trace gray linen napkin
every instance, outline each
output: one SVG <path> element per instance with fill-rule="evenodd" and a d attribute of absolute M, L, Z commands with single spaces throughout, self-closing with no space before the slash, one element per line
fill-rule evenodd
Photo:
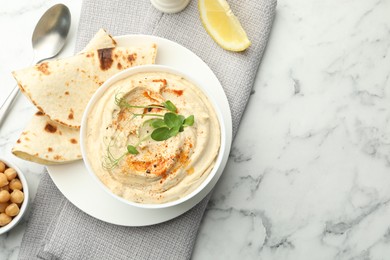
<path fill-rule="evenodd" d="M 246 52 L 236 53 L 223 50 L 208 36 L 200 22 L 196 0 L 192 0 L 187 8 L 179 14 L 163 14 L 152 7 L 149 0 L 136 1 L 124 0 L 105 1 L 101 0 L 83 0 L 76 51 L 81 50 L 99 28 L 104 28 L 113 35 L 134 34 L 150 34 L 176 41 L 194 52 L 208 64 L 220 81 L 227 95 L 232 112 L 233 134 L 237 132 L 238 126 L 249 97 L 252 86 L 268 39 L 275 13 L 276 0 L 229 0 L 232 9 L 239 18 L 253 44 Z M 210 195 L 188 212 L 172 220 L 160 224 L 147 227 L 123 227 L 105 223 L 82 212 L 69 202 L 58 190 L 48 175 L 44 174 L 38 189 L 32 208 L 27 229 L 23 238 L 19 259 L 185 259 L 190 259 L 198 229 Z"/>

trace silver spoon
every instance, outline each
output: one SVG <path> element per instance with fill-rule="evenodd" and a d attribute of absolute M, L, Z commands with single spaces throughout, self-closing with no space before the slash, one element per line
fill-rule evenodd
<path fill-rule="evenodd" d="M 53 57 L 57 56 L 65 44 L 70 27 L 71 21 L 71 15 L 68 7 L 62 4 L 57 4 L 48 9 L 39 20 L 34 30 L 32 37 L 32 45 L 34 52 L 34 64 Z M 18 85 L 16 85 L 3 104 L 0 109 L 0 126 L 1 126 L 8 113 L 9 109 L 11 106 L 19 91 Z"/>

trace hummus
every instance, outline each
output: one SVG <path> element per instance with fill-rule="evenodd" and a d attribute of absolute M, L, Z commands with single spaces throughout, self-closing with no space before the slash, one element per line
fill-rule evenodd
<path fill-rule="evenodd" d="M 184 78 L 173 74 L 162 72 L 148 72 L 135 74 L 113 84 L 92 107 L 87 119 L 87 132 L 85 144 L 88 162 L 93 171 L 103 184 L 116 195 L 133 202 L 149 204 L 158 204 L 176 200 L 185 196 L 195 190 L 207 177 L 215 164 L 220 146 L 220 128 L 218 119 L 211 103 L 202 91 Z M 194 125 L 185 127 L 183 131 L 165 141 L 156 141 L 149 137 L 154 128 L 146 122 L 151 119 L 156 118 L 170 111 L 157 107 L 169 99 L 177 108 L 177 113 L 186 117 L 194 115 Z M 119 98 L 134 106 L 153 106 L 153 108 L 119 107 L 115 101 Z M 131 154 L 127 152 L 127 146 L 139 144 L 137 148 L 139 154 Z M 114 158 L 117 164 L 106 167 Z"/>

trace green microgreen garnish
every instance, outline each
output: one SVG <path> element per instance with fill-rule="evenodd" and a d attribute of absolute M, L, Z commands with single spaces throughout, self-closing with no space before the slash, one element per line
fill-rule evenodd
<path fill-rule="evenodd" d="M 115 97 L 115 104 L 122 108 L 147 108 L 149 113 L 154 108 L 164 109 L 168 111 L 164 114 L 148 113 L 141 114 L 133 113 L 133 117 L 142 117 L 147 116 L 156 118 L 148 119 L 142 124 L 140 128 L 146 127 L 144 125 L 149 125 L 153 130 L 152 132 L 147 134 L 144 136 L 139 138 L 138 142 L 134 145 L 127 145 L 127 151 L 119 157 L 115 158 L 110 151 L 111 144 L 107 148 L 107 153 L 103 167 L 107 169 L 111 169 L 117 166 L 124 157 L 129 154 L 137 155 L 139 152 L 137 149 L 142 142 L 150 138 L 156 141 L 163 141 L 175 136 L 180 132 L 183 132 L 185 127 L 193 126 L 195 119 L 193 115 L 186 117 L 177 113 L 177 108 L 169 99 L 159 105 L 137 106 L 129 104 L 124 98 L 119 98 L 117 94 Z"/>
<path fill-rule="evenodd" d="M 111 152 L 110 148 L 114 145 L 113 143 L 115 139 L 111 139 L 106 149 L 106 155 L 102 164 L 103 168 L 107 170 L 110 170 L 116 167 L 123 158 L 128 154 L 127 152 L 118 157 L 115 157 Z"/>
<path fill-rule="evenodd" d="M 137 149 L 135 149 L 137 148 L 131 145 L 128 145 L 127 148 L 128 153 L 130 154 L 134 154 L 134 155 L 139 153 Z"/>
<path fill-rule="evenodd" d="M 176 107 L 171 101 L 167 100 L 167 101 L 162 103 L 163 106 L 168 110 L 174 113 L 178 112 L 177 111 L 177 108 Z"/>
<path fill-rule="evenodd" d="M 194 122 L 194 116 L 192 115 L 186 118 L 184 116 L 169 112 L 164 114 L 164 119 L 156 119 L 150 123 L 152 127 L 157 128 L 152 132 L 151 136 L 152 140 L 161 141 L 169 139 L 171 137 L 176 136 L 180 132 L 184 131 L 184 127 L 188 126 L 192 126 Z"/>
<path fill-rule="evenodd" d="M 194 123 L 194 115 L 192 115 L 184 119 L 183 126 L 192 126 Z"/>

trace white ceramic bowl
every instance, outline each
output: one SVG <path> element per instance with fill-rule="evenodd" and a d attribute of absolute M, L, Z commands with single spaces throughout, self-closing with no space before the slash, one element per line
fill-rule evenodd
<path fill-rule="evenodd" d="M 146 65 L 130 68 L 118 73 L 106 81 L 93 96 L 89 102 L 83 116 L 81 126 L 80 141 L 81 150 L 84 162 L 89 173 L 99 184 L 103 189 L 116 199 L 117 199 L 129 205 L 141 208 L 153 209 L 164 208 L 175 206 L 189 200 L 203 190 L 216 174 L 219 167 L 224 167 L 223 158 L 226 148 L 226 130 L 221 111 L 216 102 L 213 96 L 210 95 L 206 87 L 201 85 L 198 81 L 185 73 L 172 67 L 160 65 Z M 159 204 L 146 204 L 133 202 L 125 199 L 115 194 L 107 187 L 106 187 L 94 173 L 90 163 L 87 158 L 87 151 L 85 142 L 87 133 L 87 117 L 97 101 L 101 98 L 105 91 L 115 83 L 137 73 L 141 73 L 144 72 L 165 72 L 177 75 L 182 77 L 196 86 L 201 89 L 208 98 L 213 106 L 219 120 L 221 135 L 221 144 L 214 168 L 212 170 L 204 181 L 193 191 L 189 194 L 177 200 Z"/>
<path fill-rule="evenodd" d="M 21 219 L 25 213 L 29 203 L 29 190 L 26 178 L 25 177 L 21 170 L 13 163 L 7 159 L 2 157 L 0 157 L 0 161 L 4 162 L 8 167 L 11 167 L 15 169 L 17 173 L 17 176 L 20 180 L 23 186 L 24 200 L 22 203 L 19 214 L 13 218 L 11 222 L 8 224 L 2 227 L 0 227 L 0 235 L 5 233 L 9 231 L 18 224 Z"/>

